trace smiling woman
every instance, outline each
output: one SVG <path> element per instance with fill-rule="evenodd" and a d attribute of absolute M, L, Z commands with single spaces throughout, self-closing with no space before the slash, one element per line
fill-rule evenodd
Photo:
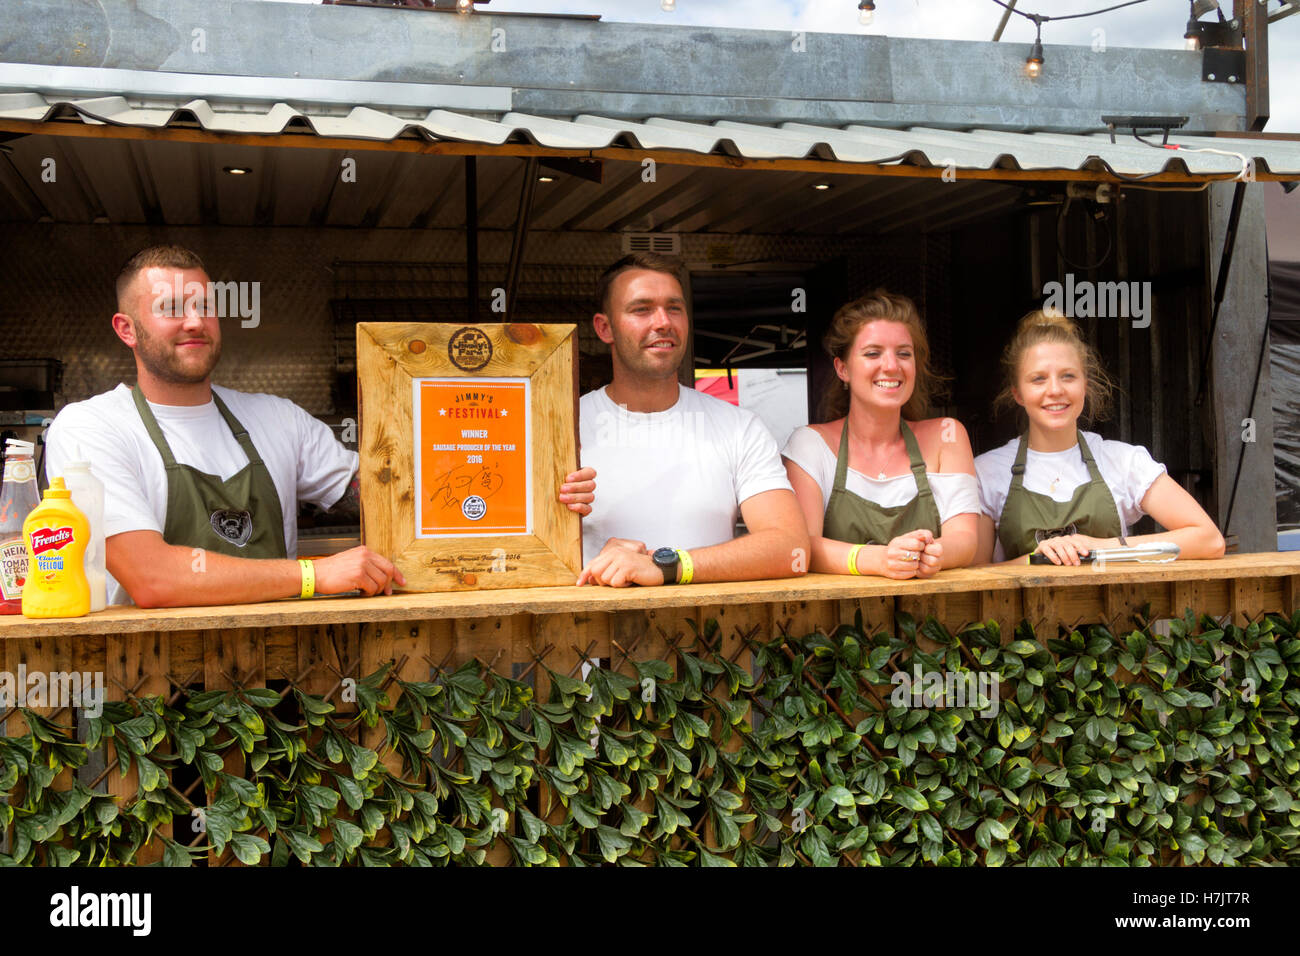
<path fill-rule="evenodd" d="M 812 540 L 811 570 L 829 573 L 870 574 L 899 579 L 929 577 L 943 568 L 965 566 L 975 554 L 978 503 L 971 450 L 965 430 L 955 419 L 923 419 L 936 380 L 929 368 L 929 346 L 918 312 L 910 299 L 881 289 L 843 306 L 836 314 L 824 343 L 842 385 L 825 403 L 833 421 L 795 429 L 782 454 Z"/>
<path fill-rule="evenodd" d="M 1094 352 L 1067 316 L 1039 310 L 1025 315 L 1002 357 L 1007 383 L 998 400 L 1022 406 L 1029 424 L 1020 437 L 975 459 L 980 486 L 981 510 L 977 563 L 1017 558 L 1040 551 L 1055 564 L 1076 565 L 1093 549 L 1161 541 L 1177 544 L 1184 558 L 1222 557 L 1224 538 L 1200 506 L 1143 447 L 1110 440 L 1078 428 L 1079 419 L 1104 416 L 1112 387 Z M 1127 528 L 1148 513 L 1168 532 L 1127 539 Z"/>

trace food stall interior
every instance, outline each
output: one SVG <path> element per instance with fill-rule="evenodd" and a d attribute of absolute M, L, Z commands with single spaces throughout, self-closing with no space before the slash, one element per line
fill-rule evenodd
<path fill-rule="evenodd" d="M 1149 280 L 1157 321 L 1137 335 L 1124 317 L 1081 319 L 1123 388 L 1105 434 L 1145 446 L 1212 511 L 1209 422 L 1195 399 L 1206 325 L 1206 203 L 1198 187 L 1127 186 L 1108 196 L 1085 183 L 998 181 L 659 164 L 653 178 L 634 160 L 549 161 L 502 155 L 478 156 L 37 134 L 9 138 L 0 162 L 0 426 L 34 438 L 51 411 L 134 379 L 132 356 L 110 329 L 115 273 L 128 254 L 150 243 L 177 242 L 198 251 L 215 281 L 258 284 L 223 325 L 223 357 L 213 376 L 218 385 L 288 396 L 356 446 L 355 323 L 359 321 L 579 322 L 582 391 L 608 381 L 609 353 L 592 331 L 593 291 L 602 268 L 632 248 L 672 251 L 687 261 L 693 315 L 692 368 L 737 371 L 750 367 L 806 371 L 812 416 L 832 373 L 820 339 L 838 305 L 880 286 L 912 296 L 927 322 L 936 369 L 949 379 L 948 395 L 936 413 L 956 416 L 968 427 L 976 453 L 1007 440 L 1017 428 L 1013 414 L 990 410 L 1000 384 L 999 351 L 1020 315 L 1040 304 L 1043 284 L 1054 279 Z M 356 541 L 356 518 L 302 512 L 302 553 L 330 553 Z M 53 183 L 40 178 L 47 157 L 58 171 Z M 476 202 L 467 202 L 466 175 L 474 177 Z"/>

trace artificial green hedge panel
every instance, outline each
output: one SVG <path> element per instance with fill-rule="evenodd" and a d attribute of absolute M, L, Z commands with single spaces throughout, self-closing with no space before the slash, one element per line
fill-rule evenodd
<path fill-rule="evenodd" d="M 719 654 L 713 621 L 676 662 L 638 661 L 619 672 L 596 668 L 583 679 L 551 673 L 552 694 L 538 703 L 529 685 L 468 665 L 427 682 L 401 683 L 395 706 L 382 691 L 384 670 L 358 683 L 357 713 L 342 716 L 330 702 L 295 691 L 196 692 L 171 707 L 158 697 L 105 705 L 85 742 L 27 710 L 28 735 L 0 740 L 0 821 L 9 832 L 5 865 L 130 865 L 148 840 L 165 843 L 164 865 L 184 865 L 227 850 L 245 864 L 473 865 L 489 862 L 488 849 L 505 847 L 513 864 L 732 865 L 1115 865 L 1296 863 L 1300 761 L 1293 736 L 1300 699 L 1300 620 L 1272 616 L 1243 630 L 1189 613 L 1162 637 L 1146 627 L 1118 635 L 1098 625 L 1036 637 L 1024 623 L 1005 647 L 994 622 L 950 634 L 934 621 L 897 620 L 898 634 L 866 634 L 858 627 L 752 644 L 755 677 Z M 80 766 L 111 738 L 121 771 L 136 766 L 141 790 L 123 805 L 83 786 L 52 788 L 61 770 Z M 388 772 L 377 751 L 358 744 L 360 725 L 383 728 L 383 745 L 402 757 L 401 776 Z M 171 777 L 198 771 L 211 802 L 196 812 Z M 930 655 L 916 649 L 917 631 L 941 647 Z M 154 829 L 170 820 L 176 840 Z"/>

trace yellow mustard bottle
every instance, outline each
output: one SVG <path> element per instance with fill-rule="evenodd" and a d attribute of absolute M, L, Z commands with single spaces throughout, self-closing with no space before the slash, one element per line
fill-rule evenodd
<path fill-rule="evenodd" d="M 28 556 L 28 572 L 22 595 L 22 614 L 31 618 L 67 618 L 87 615 L 90 607 L 90 590 L 84 570 L 84 553 L 90 538 L 89 521 L 73 503 L 63 477 L 55 477 L 46 491 L 43 501 L 29 513 L 23 525 L 23 534 Z"/>

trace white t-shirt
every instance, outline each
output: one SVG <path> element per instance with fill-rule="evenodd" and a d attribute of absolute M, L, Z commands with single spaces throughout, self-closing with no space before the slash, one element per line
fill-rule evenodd
<path fill-rule="evenodd" d="M 1145 447 L 1107 439 L 1085 430 L 1083 435 L 1100 473 L 1116 502 L 1124 533 L 1144 515 L 1141 502 L 1149 488 L 1166 470 L 1165 465 L 1155 462 Z M 1038 452 L 1028 448 L 1023 483 L 1027 490 L 1045 495 L 1059 502 L 1068 502 L 1079 487 L 1091 479 L 1077 444 L 1061 452 Z M 978 456 L 975 462 L 980 491 L 981 510 L 998 524 L 1009 490 L 1019 437 Z M 999 540 L 995 546 L 994 561 L 1007 560 Z"/>
<path fill-rule="evenodd" d="M 808 425 L 795 429 L 781 453 L 809 474 L 819 484 L 823 499 L 823 510 L 828 504 L 833 488 L 837 462 L 837 452 L 832 450 L 817 431 Z M 926 471 L 941 523 L 959 514 L 980 512 L 980 502 L 976 478 L 970 474 Z M 850 467 L 845 480 L 846 490 L 883 507 L 902 505 L 912 501 L 918 493 L 917 483 L 910 470 L 905 474 L 881 479 L 871 478 Z"/>
<path fill-rule="evenodd" d="M 48 478 L 62 474 L 65 463 L 79 458 L 90 461 L 94 475 L 105 485 L 105 537 L 136 530 L 164 531 L 168 488 L 164 464 L 133 401 L 131 387 L 121 383 L 116 389 L 64 407 L 48 429 L 45 467 Z M 212 386 L 248 433 L 278 490 L 287 556 L 296 556 L 298 502 L 303 499 L 326 509 L 340 500 L 359 464 L 359 456 L 338 442 L 330 428 L 287 399 L 268 394 L 243 392 Z M 244 468 L 249 461 L 213 401 L 201 406 L 149 405 L 177 462 L 226 480 Z M 131 603 L 124 589 L 110 574 L 108 578 L 108 603 Z"/>
<path fill-rule="evenodd" d="M 642 540 L 651 550 L 663 546 L 687 549 L 716 545 L 733 539 L 740 504 L 755 494 L 776 489 L 791 490 L 772 435 L 752 412 L 680 385 L 678 401 L 666 412 L 632 413 L 610 400 L 602 388 L 583 395 L 580 402 L 581 463 L 596 469 L 596 488 L 592 514 L 583 518 L 584 563 L 595 558 L 609 537 Z"/>

